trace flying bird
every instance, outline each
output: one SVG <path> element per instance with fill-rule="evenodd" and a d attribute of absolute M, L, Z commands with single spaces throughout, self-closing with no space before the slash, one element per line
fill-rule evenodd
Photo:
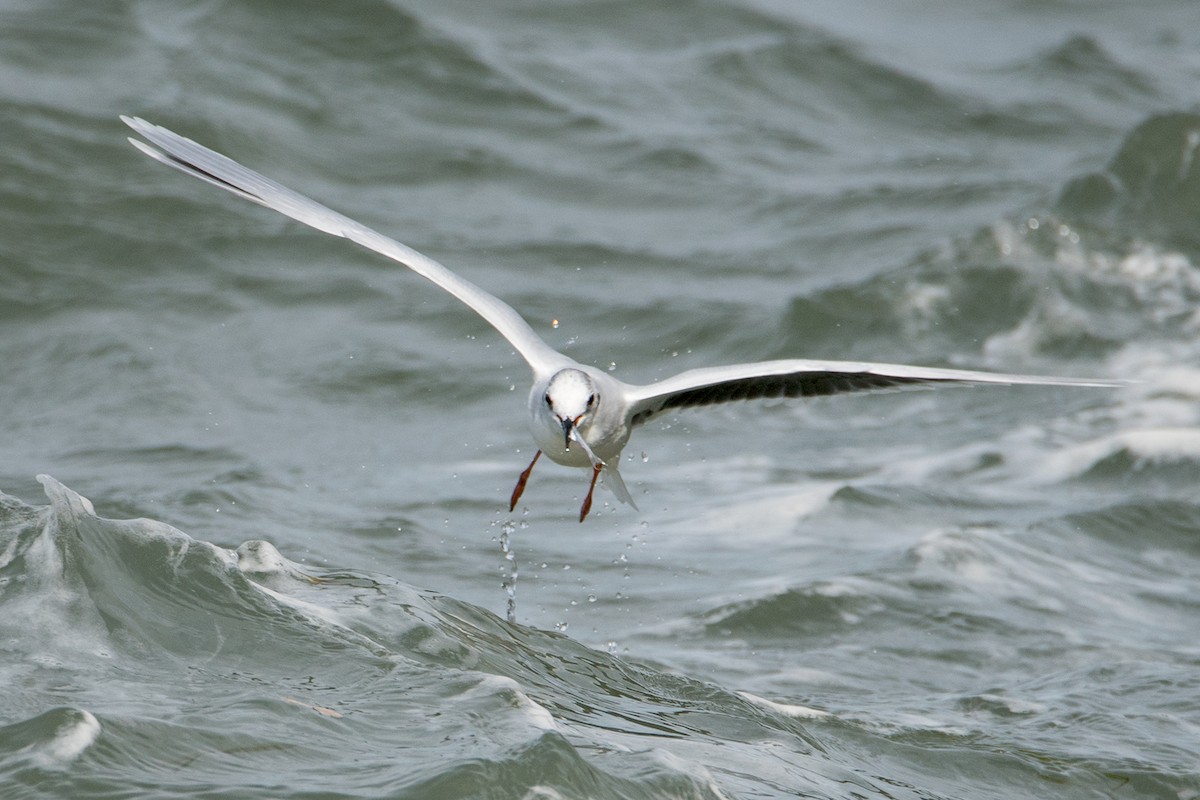
<path fill-rule="evenodd" d="M 878 363 L 790 359 L 692 369 L 648 385 L 628 384 L 600 369 L 577 362 L 546 344 L 512 307 L 432 259 L 169 129 L 123 115 L 121 119 L 143 138 L 128 140 L 145 154 L 169 166 L 326 233 L 346 239 L 404 265 L 459 299 L 494 327 L 527 362 L 533 373 L 526 418 L 538 449 L 527 467 L 521 472 L 510 499 L 510 513 L 517 505 L 535 464 L 543 453 L 559 464 L 591 470 L 589 485 L 578 516 L 581 523 L 589 514 L 597 481 L 601 478 L 621 501 L 637 508 L 619 472 L 620 455 L 635 428 L 661 414 L 679 409 L 743 400 L 808 397 L 918 386 L 968 384 L 1112 387 L 1123 385 L 1113 381 L 996 373 Z"/>

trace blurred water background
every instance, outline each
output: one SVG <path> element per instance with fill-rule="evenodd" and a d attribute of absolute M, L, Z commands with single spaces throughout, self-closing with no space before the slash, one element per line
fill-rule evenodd
<path fill-rule="evenodd" d="M 0 9 L 0 790 L 2 798 L 1194 798 L 1200 795 L 1200 103 L 1200 29 L 1192 0 L 1025 2 L 707 0 L 562 2 L 5 1 Z M 723 407 L 672 416 L 637 433 L 623 469 L 640 513 L 602 493 L 586 525 L 574 521 L 586 475 L 542 464 L 515 515 L 505 501 L 532 450 L 523 415 L 528 376 L 522 361 L 476 316 L 410 272 L 158 166 L 127 145 L 121 112 L 170 126 L 423 251 L 507 299 L 554 345 L 629 380 L 650 380 L 703 364 L 787 357 L 844 358 L 1137 380 L 1125 390 L 969 389 Z"/>

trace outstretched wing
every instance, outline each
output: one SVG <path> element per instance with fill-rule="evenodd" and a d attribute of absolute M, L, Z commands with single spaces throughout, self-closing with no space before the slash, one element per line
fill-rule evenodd
<path fill-rule="evenodd" d="M 539 374 L 574 363 L 541 340 L 529 325 L 509 306 L 491 294 L 452 272 L 436 261 L 257 173 L 224 156 L 174 132 L 141 119 L 122 116 L 122 120 L 151 144 L 130 138 L 130 142 L 147 155 L 169 166 L 326 233 L 345 238 L 398 262 L 431 281 L 466 304 L 498 330 Z"/>
<path fill-rule="evenodd" d="M 786 397 L 792 398 L 948 384 L 1045 385 L 1053 386 L 1116 387 L 1124 384 L 1115 381 L 995 373 L 862 362 L 795 360 L 780 360 L 691 370 L 647 386 L 630 386 L 627 393 L 632 425 L 640 424 L 665 411 L 734 401 Z"/>

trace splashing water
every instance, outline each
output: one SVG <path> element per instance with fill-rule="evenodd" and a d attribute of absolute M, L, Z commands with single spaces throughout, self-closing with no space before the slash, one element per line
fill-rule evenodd
<path fill-rule="evenodd" d="M 502 582 L 506 595 L 506 619 L 511 623 L 516 622 L 516 585 L 519 573 L 512 542 L 512 538 L 517 528 L 516 523 L 510 520 L 503 524 L 499 540 L 500 546 L 508 565 L 508 570 Z"/>

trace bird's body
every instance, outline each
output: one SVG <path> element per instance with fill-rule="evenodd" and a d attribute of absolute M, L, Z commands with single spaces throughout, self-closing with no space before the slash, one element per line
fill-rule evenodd
<path fill-rule="evenodd" d="M 1122 385 L 1113 381 L 995 373 L 862 362 L 783 360 L 694 369 L 649 385 L 630 385 L 599 369 L 579 363 L 546 344 L 517 312 L 494 296 L 422 254 L 277 183 L 193 141 L 140 119 L 121 117 L 150 143 L 129 139 L 142 152 L 174 168 L 330 234 L 344 237 L 406 266 L 458 298 L 496 328 L 527 361 L 534 375 L 528 402 L 528 422 L 538 450 L 528 468 L 521 474 L 511 499 L 510 510 L 516 506 L 533 466 L 542 453 L 561 465 L 592 469 L 591 483 L 581 509 L 580 522 L 588 515 L 596 480 L 602 476 L 621 501 L 634 505 L 618 471 L 620 455 L 635 428 L 658 415 L 678 409 L 731 401 L 778 397 L 800 397 L 945 384 L 1049 385 L 1102 387 Z"/>
<path fill-rule="evenodd" d="M 624 384 L 599 370 L 582 365 L 575 365 L 555 372 L 544 380 L 535 381 L 530 393 L 528 405 L 530 430 L 539 448 L 554 461 L 565 466 L 586 467 L 591 465 L 590 456 L 579 447 L 570 449 L 561 426 L 564 421 L 580 418 L 578 423 L 572 422 L 572 428 L 582 437 L 596 457 L 605 462 L 614 461 L 630 438 L 632 428 L 619 403 L 601 401 L 624 396 Z M 554 401 L 553 406 L 545 400 L 550 396 Z M 593 396 L 597 398 L 589 404 L 588 399 Z M 591 414 L 589 405 L 595 408 Z"/>

